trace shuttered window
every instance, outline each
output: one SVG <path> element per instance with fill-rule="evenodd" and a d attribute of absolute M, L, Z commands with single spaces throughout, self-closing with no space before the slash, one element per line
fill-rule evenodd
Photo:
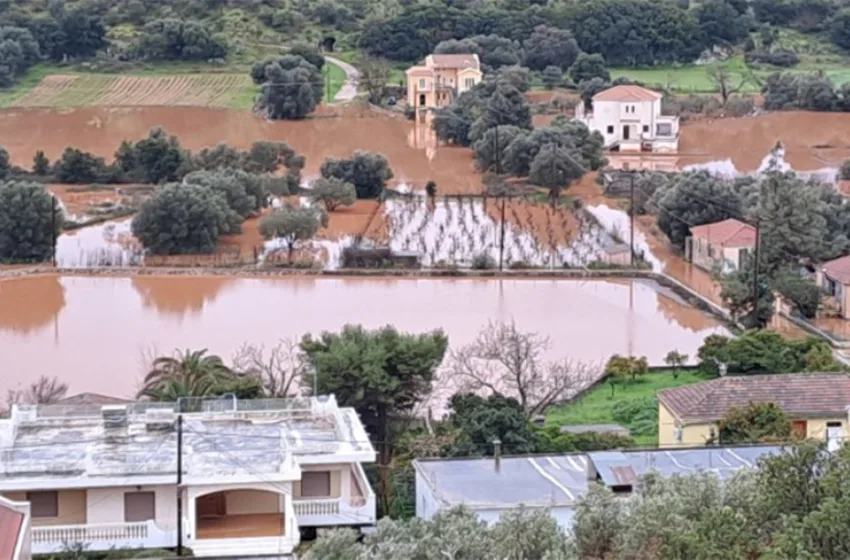
<path fill-rule="evenodd" d="M 124 522 L 141 522 L 155 519 L 155 492 L 129 492 L 124 494 Z"/>
<path fill-rule="evenodd" d="M 302 472 L 301 493 L 302 497 L 330 497 L 330 472 Z"/>
<path fill-rule="evenodd" d="M 31 505 L 31 516 L 34 518 L 55 518 L 59 516 L 58 507 L 58 493 L 54 491 L 52 492 L 27 492 L 27 500 Z"/>

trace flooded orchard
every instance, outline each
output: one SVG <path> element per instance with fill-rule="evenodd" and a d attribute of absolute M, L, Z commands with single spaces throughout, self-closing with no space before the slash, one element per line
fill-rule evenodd
<path fill-rule="evenodd" d="M 482 179 L 475 171 L 470 151 L 463 149 L 436 149 L 436 141 L 430 128 L 423 123 L 412 124 L 403 116 L 365 107 L 324 107 L 314 117 L 300 121 L 268 121 L 246 111 L 187 107 L 107 108 L 82 108 L 65 111 L 42 109 L 20 109 L 0 111 L 0 145 L 9 151 L 13 164 L 29 168 L 36 151 L 43 150 L 52 161 L 59 157 L 67 146 L 72 146 L 110 160 L 122 140 L 136 140 L 146 136 L 152 128 L 162 127 L 179 138 L 183 146 L 194 151 L 224 142 L 238 149 L 247 149 L 256 140 L 284 141 L 306 158 L 305 176 L 315 176 L 326 157 L 349 157 L 355 150 L 376 151 L 386 156 L 394 172 L 396 183 L 409 183 L 421 189 L 429 179 L 435 181 L 442 192 L 480 192 Z"/>
<path fill-rule="evenodd" d="M 68 384 L 71 392 L 89 391 L 127 397 L 135 394 L 146 356 L 171 353 L 176 348 L 205 348 L 229 359 L 243 342 L 273 345 L 281 338 L 338 329 L 347 323 L 360 323 L 371 329 L 391 323 L 402 331 L 416 332 L 444 328 L 453 347 L 469 343 L 489 321 L 515 321 L 519 328 L 548 335 L 552 341 L 552 359 L 565 358 L 601 363 L 613 353 L 646 355 L 651 364 L 660 365 L 666 352 L 675 348 L 693 357 L 705 336 L 727 331 L 713 319 L 652 282 L 636 280 L 579 280 L 375 279 L 184 277 L 142 275 L 126 278 L 51 275 L 0 280 L 0 355 L 7 357 L 0 381 L 0 393 L 28 383 L 42 375 L 55 375 Z"/>

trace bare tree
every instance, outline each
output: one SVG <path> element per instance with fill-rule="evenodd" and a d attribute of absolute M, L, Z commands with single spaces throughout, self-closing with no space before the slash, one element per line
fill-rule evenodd
<path fill-rule="evenodd" d="M 741 90 L 747 82 L 747 77 L 741 77 L 737 85 L 732 85 L 732 76 L 726 69 L 720 66 L 711 66 L 708 70 L 707 74 L 710 81 L 714 84 L 722 98 L 722 104 L 725 107 L 730 96 L 735 93 Z"/>
<path fill-rule="evenodd" d="M 27 387 L 23 389 L 13 389 L 8 391 L 6 401 L 7 409 L 11 409 L 12 405 L 17 404 L 55 404 L 67 395 L 68 387 L 66 383 L 61 382 L 55 377 L 49 378 L 43 375 L 38 379 Z"/>
<path fill-rule="evenodd" d="M 268 349 L 263 345 L 243 344 L 237 351 L 232 360 L 232 370 L 247 375 L 254 375 L 261 379 L 266 396 L 272 398 L 280 398 L 294 396 L 300 393 L 300 381 L 303 376 L 308 374 L 309 370 L 307 365 L 300 355 L 298 343 L 290 339 L 282 339 L 278 344 Z"/>
<path fill-rule="evenodd" d="M 382 100 L 385 88 L 391 76 L 391 68 L 385 61 L 375 58 L 365 57 L 360 60 L 358 65 L 359 75 L 358 85 L 367 92 L 370 103 L 379 104 Z"/>
<path fill-rule="evenodd" d="M 571 397 L 602 375 L 601 367 L 573 360 L 547 361 L 545 355 L 551 347 L 550 338 L 536 333 L 518 331 L 515 322 L 507 324 L 491 323 L 481 330 L 474 342 L 451 353 L 448 372 L 460 391 L 488 391 L 517 399 L 529 416 L 542 413 L 547 407 Z"/>

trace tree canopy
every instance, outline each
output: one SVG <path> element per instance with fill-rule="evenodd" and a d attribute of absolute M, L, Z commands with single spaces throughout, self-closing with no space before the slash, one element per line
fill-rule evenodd
<path fill-rule="evenodd" d="M 37 263 L 49 260 L 53 254 L 55 240 L 62 229 L 64 219 L 60 206 L 55 203 L 52 195 L 40 184 L 28 182 L 11 181 L 0 184 L 0 262 L 8 262 Z"/>
<path fill-rule="evenodd" d="M 357 151 L 351 157 L 338 159 L 328 158 L 322 163 L 320 171 L 323 178 L 329 180 L 335 179 L 353 185 L 358 199 L 372 199 L 381 197 L 388 181 L 394 177 L 393 173 L 385 156 L 374 152 Z"/>
<path fill-rule="evenodd" d="M 139 213 L 132 219 L 132 233 L 150 253 L 162 255 L 177 254 L 210 253 L 215 251 L 217 239 L 220 235 L 240 232 L 242 219 L 239 214 L 230 208 L 225 197 L 206 186 L 198 184 L 168 184 L 159 189 L 155 195 L 144 203 Z"/>
<path fill-rule="evenodd" d="M 251 68 L 251 76 L 254 82 L 261 85 L 261 93 L 256 105 L 255 109 L 272 119 L 302 119 L 313 112 L 323 97 L 324 82 L 320 70 L 301 56 L 289 54 L 259 62 Z"/>

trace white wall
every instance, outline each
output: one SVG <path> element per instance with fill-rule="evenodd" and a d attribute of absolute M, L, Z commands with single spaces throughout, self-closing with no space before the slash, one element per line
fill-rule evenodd
<path fill-rule="evenodd" d="M 660 113 L 660 100 L 658 101 L 630 102 L 598 101 L 593 103 L 591 128 L 600 132 L 603 136 L 606 146 L 622 139 L 624 125 L 631 126 L 629 140 L 640 140 L 643 130 L 643 126 L 648 126 L 648 133 L 650 137 L 655 136 L 656 118 Z M 613 132 L 608 132 L 608 126 L 613 127 Z M 630 111 L 634 106 L 634 113 Z"/>
<path fill-rule="evenodd" d="M 417 468 L 415 482 L 416 506 L 416 517 L 423 519 L 429 519 L 439 511 L 440 507 L 432 493 L 431 486 L 427 483 Z"/>
<path fill-rule="evenodd" d="M 124 494 L 128 492 L 155 492 L 155 522 L 159 528 L 169 531 L 177 529 L 176 510 L 176 486 L 128 486 L 126 487 L 118 487 L 96 488 L 88 490 L 87 511 L 87 524 L 120 523 L 124 522 Z"/>

